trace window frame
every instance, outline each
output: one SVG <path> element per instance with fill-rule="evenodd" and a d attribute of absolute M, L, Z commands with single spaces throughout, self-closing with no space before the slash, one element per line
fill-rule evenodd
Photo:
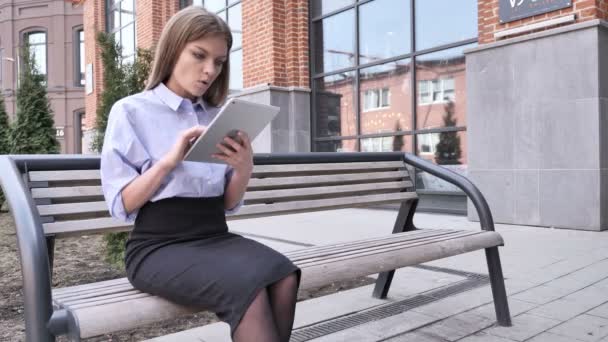
<path fill-rule="evenodd" d="M 85 87 L 85 70 L 82 70 L 81 69 L 80 61 L 81 55 L 85 52 L 81 49 L 80 32 L 83 34 L 82 47 L 85 47 L 84 34 L 84 30 L 83 26 L 77 26 L 73 28 L 73 45 L 74 49 L 73 66 L 73 71 L 74 87 Z M 85 68 L 86 70 L 86 59 L 85 61 Z"/>

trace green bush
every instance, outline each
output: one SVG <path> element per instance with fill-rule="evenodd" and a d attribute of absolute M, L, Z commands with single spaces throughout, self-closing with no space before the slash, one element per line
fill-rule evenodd
<path fill-rule="evenodd" d="M 2 93 L 0 93 L 0 155 L 9 153 L 9 145 L 10 127 L 8 117 L 5 106 L 4 99 Z M 0 191 L 0 210 L 4 204 L 5 198 L 1 188 Z"/>
<path fill-rule="evenodd" d="M 104 136 L 107 125 L 108 116 L 114 103 L 122 98 L 142 91 L 151 69 L 152 55 L 151 51 L 138 48 L 134 64 L 123 63 L 120 46 L 115 41 L 113 35 L 100 31 L 97 36 L 97 40 L 101 48 L 103 69 L 103 90 L 96 114 L 96 134 L 91 147 L 96 151 L 100 152 L 103 146 Z M 124 255 L 125 245 L 129 233 L 122 233 L 112 233 L 104 235 L 105 253 L 106 261 L 118 267 L 124 267 Z"/>
<path fill-rule="evenodd" d="M 15 154 L 42 154 L 59 153 L 59 146 L 56 136 L 54 125 L 54 121 L 49 99 L 47 95 L 45 77 L 38 72 L 33 56 L 27 44 L 22 48 L 20 67 L 19 84 L 16 95 L 17 101 L 17 109 L 16 118 L 13 127 L 10 131 L 10 153 Z"/>

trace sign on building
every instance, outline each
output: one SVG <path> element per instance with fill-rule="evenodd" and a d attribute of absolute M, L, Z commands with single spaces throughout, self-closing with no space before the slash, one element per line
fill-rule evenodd
<path fill-rule="evenodd" d="M 572 6 L 572 0 L 500 0 L 499 5 L 499 14 L 500 22 L 505 23 L 549 12 L 560 9 L 566 8 Z"/>

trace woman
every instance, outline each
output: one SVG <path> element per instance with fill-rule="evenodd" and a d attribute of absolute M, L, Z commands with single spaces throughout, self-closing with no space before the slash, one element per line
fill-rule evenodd
<path fill-rule="evenodd" d="M 103 192 L 112 216 L 136 222 L 126 246 L 126 270 L 130 282 L 138 289 L 178 303 L 212 311 L 230 325 L 232 338 L 236 341 L 288 341 L 292 329 L 300 271 L 291 261 L 277 252 L 259 243 L 228 232 L 224 213 L 238 210 L 253 168 L 251 142 L 245 134 L 240 135 L 241 143 L 226 137 L 227 146 L 217 145 L 223 153 L 214 156 L 227 164 L 198 163 L 182 161 L 191 141 L 201 134 L 227 96 L 229 75 L 229 53 L 232 43 L 230 29 L 223 20 L 199 7 L 189 7 L 175 14 L 165 26 L 158 44 L 150 77 L 145 91 L 118 101 L 113 107 L 109 116 L 101 158 L 101 173 Z"/>

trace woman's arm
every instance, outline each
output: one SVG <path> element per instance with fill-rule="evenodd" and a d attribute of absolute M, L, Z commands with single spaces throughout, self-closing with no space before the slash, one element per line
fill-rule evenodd
<path fill-rule="evenodd" d="M 164 179 L 183 159 L 185 154 L 193 139 L 199 136 L 204 130 L 204 126 L 196 126 L 182 132 L 170 151 L 166 154 L 156 164 L 125 186 L 121 192 L 122 201 L 126 212 L 130 213 L 140 208 L 151 199 L 162 183 Z"/>
<path fill-rule="evenodd" d="M 218 144 L 217 146 L 224 154 L 214 154 L 215 157 L 224 161 L 233 167 L 233 172 L 224 194 L 224 203 L 226 209 L 231 209 L 237 206 L 243 197 L 250 179 L 253 168 L 253 154 L 250 140 L 246 133 L 240 131 L 238 134 L 242 142 L 240 144 L 227 136 L 224 140 L 231 148 Z"/>

